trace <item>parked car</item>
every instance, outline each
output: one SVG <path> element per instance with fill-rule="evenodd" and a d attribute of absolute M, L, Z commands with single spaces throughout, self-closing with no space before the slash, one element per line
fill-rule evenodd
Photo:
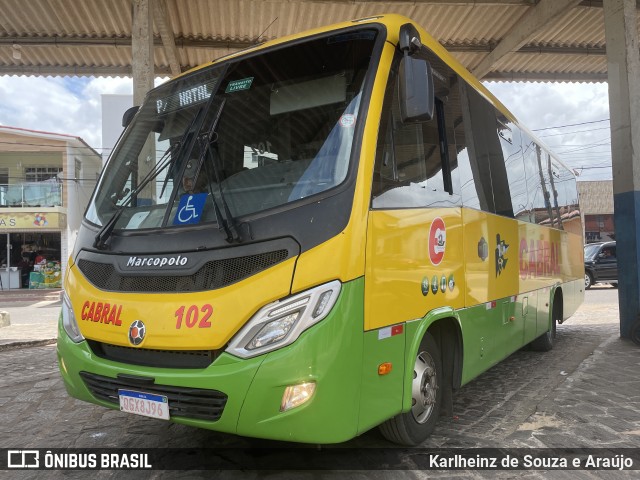
<path fill-rule="evenodd" d="M 595 243 L 585 245 L 584 250 L 585 282 L 585 289 L 589 289 L 593 285 L 597 283 L 608 283 L 617 288 L 618 280 L 618 274 L 616 252 L 616 241 L 609 241 L 611 242 Z"/>

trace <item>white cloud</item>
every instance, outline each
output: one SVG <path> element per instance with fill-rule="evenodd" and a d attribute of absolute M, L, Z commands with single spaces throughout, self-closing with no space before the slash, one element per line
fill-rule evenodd
<path fill-rule="evenodd" d="M 501 83 L 487 82 L 486 86 L 526 127 L 534 131 L 539 138 L 570 167 L 580 172 L 580 180 L 612 179 L 611 164 L 609 121 L 603 121 L 609 118 L 608 95 L 608 87 L 606 83 L 587 84 L 583 83 Z"/>
<path fill-rule="evenodd" d="M 128 78 L 92 78 L 32 77 L 0 76 L 0 97 L 2 101 L 0 108 L 0 124 L 8 126 L 79 136 L 91 146 L 97 149 L 101 146 L 101 95 L 111 93 L 132 94 L 132 80 Z"/>

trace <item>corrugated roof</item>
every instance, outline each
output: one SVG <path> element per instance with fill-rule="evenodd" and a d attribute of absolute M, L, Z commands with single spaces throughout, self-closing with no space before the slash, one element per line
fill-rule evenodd
<path fill-rule="evenodd" d="M 612 180 L 607 180 L 603 181 L 583 181 L 577 182 L 580 203 L 582 211 L 586 215 L 601 215 L 614 213 L 614 204 Z"/>
<path fill-rule="evenodd" d="M 500 41 L 517 27 L 519 21 L 538 5 L 536 0 L 443 1 L 288 0 L 152 0 L 165 2 L 170 32 L 174 35 L 182 71 L 265 39 L 270 39 L 336 22 L 384 13 L 398 13 L 414 19 L 442 43 L 468 68 L 473 70 Z M 3 0 L 0 27 L 0 74 L 107 75 L 131 75 L 132 0 Z M 606 69 L 603 2 L 582 1 L 545 27 L 537 30 L 518 51 L 505 55 L 484 78 L 526 80 L 567 79 L 603 82 Z M 163 47 L 157 23 L 154 30 L 156 44 L 155 53 L 156 72 L 163 75 L 170 71 L 169 59 Z"/>

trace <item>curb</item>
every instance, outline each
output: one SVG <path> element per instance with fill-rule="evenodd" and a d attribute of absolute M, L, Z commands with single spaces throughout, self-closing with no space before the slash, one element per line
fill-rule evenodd
<path fill-rule="evenodd" d="M 0 302 L 6 303 L 11 302 L 24 302 L 47 301 L 60 301 L 62 297 L 61 291 L 49 291 L 51 292 L 28 293 L 4 292 L 0 292 Z"/>
<path fill-rule="evenodd" d="M 0 352 L 8 350 L 24 348 L 45 346 L 54 344 L 58 343 L 56 338 L 51 339 L 38 340 L 28 341 L 18 341 L 0 344 Z"/>

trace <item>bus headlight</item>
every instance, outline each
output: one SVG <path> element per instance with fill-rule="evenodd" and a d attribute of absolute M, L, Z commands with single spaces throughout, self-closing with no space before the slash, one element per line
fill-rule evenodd
<path fill-rule="evenodd" d="M 227 349 L 228 353 L 244 358 L 254 357 L 285 346 L 294 342 L 300 334 L 326 317 L 332 309 L 339 295 L 341 285 L 339 281 L 332 282 L 319 286 L 293 296 L 268 305 L 259 310 L 236 335 L 231 341 Z"/>
<path fill-rule="evenodd" d="M 63 295 L 62 308 L 62 324 L 65 331 L 70 338 L 73 342 L 78 343 L 84 340 L 83 336 L 80 332 L 75 316 L 74 312 L 69 299 L 65 291 Z"/>
<path fill-rule="evenodd" d="M 292 327 L 296 324 L 301 312 L 297 311 L 274 321 L 267 323 L 250 342 L 246 347 L 248 351 L 251 350 L 276 343 L 280 341 L 287 336 Z"/>

